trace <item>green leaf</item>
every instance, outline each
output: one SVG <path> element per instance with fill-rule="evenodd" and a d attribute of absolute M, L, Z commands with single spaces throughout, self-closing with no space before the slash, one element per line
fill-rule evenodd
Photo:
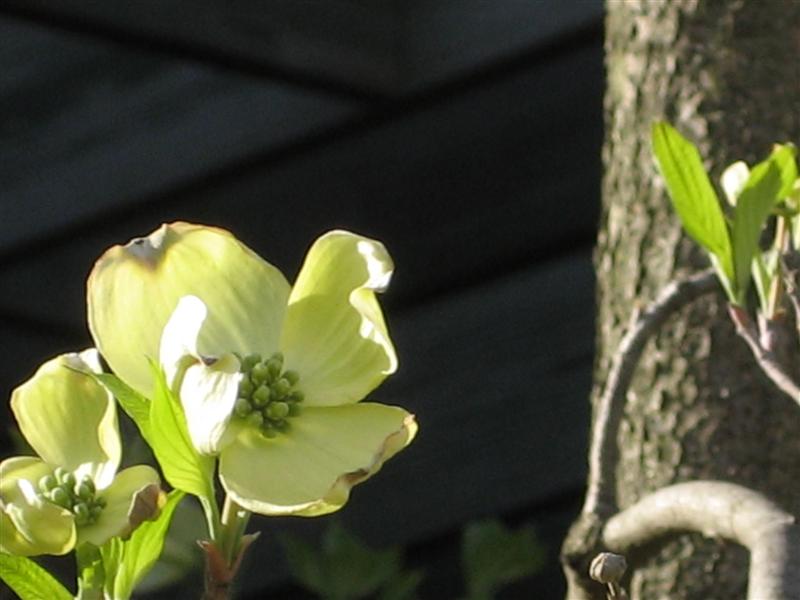
<path fill-rule="evenodd" d="M 493 592 L 505 585 L 534 574 L 544 565 L 544 551 L 537 539 L 532 527 L 525 527 L 515 531 L 510 530 L 497 520 L 487 520 L 469 524 L 464 533 L 462 544 L 462 561 L 469 598 L 491 598 Z"/>
<path fill-rule="evenodd" d="M 72 600 L 73 595 L 53 577 L 50 573 L 33 561 L 27 558 L 4 553 L 0 553 L 0 578 L 23 600 Z"/>
<path fill-rule="evenodd" d="M 283 535 L 279 538 L 284 549 L 292 575 L 302 586 L 328 600 L 341 600 L 374 597 L 381 588 L 391 583 L 400 573 L 400 551 L 395 548 L 379 550 L 369 547 L 335 522 L 326 532 L 319 550 L 296 536 Z"/>
<path fill-rule="evenodd" d="M 323 541 L 323 548 L 327 561 L 329 591 L 335 592 L 335 598 L 359 598 L 371 596 L 400 569 L 400 551 L 394 548 L 378 550 L 368 546 L 339 524 L 335 522 L 327 531 Z"/>
<path fill-rule="evenodd" d="M 157 519 L 143 523 L 134 532 L 129 539 L 124 541 L 119 538 L 113 538 L 101 549 L 106 575 L 106 592 L 116 600 L 126 599 L 130 597 L 134 589 L 154 565 L 160 556 L 174 511 L 184 496 L 184 492 L 174 489 L 169 495 L 166 503 Z"/>
<path fill-rule="evenodd" d="M 653 149 L 659 169 L 665 181 L 671 200 L 687 234 L 716 258 L 715 265 L 726 290 L 731 290 L 731 283 L 735 281 L 730 235 L 716 194 L 702 163 L 700 155 L 695 146 L 665 122 L 654 123 L 652 131 Z"/>
<path fill-rule="evenodd" d="M 126 384 L 115 375 L 107 373 L 87 373 L 92 376 L 114 396 L 120 405 L 136 424 L 145 440 L 149 439 L 150 417 L 150 401 L 144 396 Z"/>
<path fill-rule="evenodd" d="M 795 214 L 791 220 L 791 225 L 792 245 L 795 250 L 800 248 L 800 214 Z M 800 178 L 798 178 L 794 184 L 787 203 L 788 206 L 800 209 Z"/>
<path fill-rule="evenodd" d="M 154 395 L 150 407 L 150 444 L 167 481 L 174 487 L 214 503 L 214 497 L 212 476 L 214 467 L 214 458 L 200 455 L 194 447 L 189 436 L 184 413 L 177 397 L 168 386 L 163 370 L 153 363 Z"/>
<path fill-rule="evenodd" d="M 415 600 L 418 596 L 417 590 L 424 576 L 423 571 L 418 570 L 403 572 L 399 573 L 386 582 L 381 591 L 379 596 L 379 600 Z"/>
<path fill-rule="evenodd" d="M 306 589 L 319 594 L 323 593 L 326 585 L 324 560 L 321 554 L 315 547 L 296 535 L 285 533 L 280 533 L 278 538 L 289 566 L 290 573 L 297 583 Z"/>
<path fill-rule="evenodd" d="M 781 193 L 784 186 L 784 175 L 789 169 L 786 159 L 794 160 L 790 147 L 784 146 L 764 161 L 755 166 L 751 171 L 748 179 L 738 198 L 734 218 L 732 232 L 734 255 L 734 269 L 736 280 L 737 304 L 745 305 L 745 298 L 751 279 L 751 272 L 753 258 L 759 249 L 759 242 L 762 230 L 768 217 L 781 198 Z"/>
<path fill-rule="evenodd" d="M 772 161 L 780 173 L 781 185 L 778 194 L 779 199 L 783 199 L 789 197 L 793 190 L 794 185 L 798 177 L 798 171 L 796 158 L 797 154 L 797 150 L 795 146 L 791 144 L 780 144 L 775 146 L 768 160 Z"/>
<path fill-rule="evenodd" d="M 752 270 L 752 277 L 759 300 L 762 313 L 767 314 L 767 310 L 769 303 L 768 297 L 776 272 L 768 266 L 768 262 L 760 251 L 756 253 L 753 259 Z"/>
<path fill-rule="evenodd" d="M 159 590 L 183 580 L 193 571 L 197 570 L 201 556 L 196 550 L 196 541 L 206 524 L 205 516 L 199 504 L 193 501 L 181 501 L 174 511 L 159 559 L 142 581 L 136 585 L 137 595 L 152 594 Z"/>

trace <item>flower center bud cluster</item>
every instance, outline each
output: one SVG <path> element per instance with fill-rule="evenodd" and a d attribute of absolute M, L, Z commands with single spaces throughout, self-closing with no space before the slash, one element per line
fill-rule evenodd
<path fill-rule="evenodd" d="M 295 371 L 283 370 L 283 354 L 276 353 L 264 360 L 257 354 L 252 354 L 240 359 L 241 371 L 244 375 L 240 383 L 234 414 L 260 430 L 265 437 L 272 438 L 279 433 L 287 431 L 289 427 L 288 419 L 299 414 L 304 395 L 296 386 L 299 381 L 299 376 Z"/>
<path fill-rule="evenodd" d="M 93 524 L 99 517 L 106 505 L 105 499 L 95 497 L 96 491 L 95 485 L 91 477 L 86 474 L 79 482 L 73 473 L 58 466 L 51 475 L 46 475 L 39 480 L 38 485 L 40 497 L 73 513 L 76 525 L 81 526 Z"/>

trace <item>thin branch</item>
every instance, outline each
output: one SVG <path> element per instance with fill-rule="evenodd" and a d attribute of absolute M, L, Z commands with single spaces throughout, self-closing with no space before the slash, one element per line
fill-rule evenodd
<path fill-rule="evenodd" d="M 789 298 L 795 314 L 795 325 L 800 336 L 800 287 L 798 284 L 798 279 L 800 275 L 800 253 L 793 251 L 784 254 L 782 257 L 783 271 L 783 279 L 786 296 Z"/>
<path fill-rule="evenodd" d="M 637 316 L 634 324 L 623 337 L 612 362 L 603 392 L 596 403 L 590 443 L 588 489 L 582 513 L 570 528 L 562 547 L 561 560 L 568 587 L 568 597 L 572 600 L 587 600 L 599 598 L 602 589 L 588 577 L 590 560 L 602 549 L 602 531 L 606 520 L 616 512 L 616 466 L 618 459 L 617 436 L 624 412 L 625 401 L 634 371 L 647 341 L 667 320 L 672 314 L 701 296 L 719 289 L 716 274 L 710 269 L 683 280 L 670 283 L 644 312 Z"/>
<path fill-rule="evenodd" d="M 699 532 L 706 536 L 723 538 L 745 546 L 750 552 L 750 563 L 748 596 L 749 600 L 761 600 L 767 598 L 800 598 L 800 530 L 794 517 L 777 506 L 759 493 L 736 484 L 714 481 L 697 481 L 677 484 L 660 489 L 609 519 L 603 531 L 603 541 L 612 551 L 630 555 L 630 551 L 664 536 L 687 531 Z"/>
<path fill-rule="evenodd" d="M 759 337 L 759 333 L 745 310 L 740 307 L 729 305 L 729 316 L 735 325 L 737 334 L 744 339 L 750 348 L 755 360 L 762 370 L 778 388 L 800 405 L 800 387 L 794 380 L 788 369 L 782 362 L 775 351 L 764 347 Z"/>
<path fill-rule="evenodd" d="M 640 316 L 635 324 L 624 336 L 612 363 L 603 393 L 597 402 L 590 444 L 588 490 L 583 509 L 583 514 L 595 514 L 605 519 L 616 511 L 616 476 L 615 472 L 618 456 L 617 437 L 624 410 L 626 396 L 637 364 L 647 341 L 666 321 L 673 313 L 701 296 L 719 289 L 715 271 L 708 269 L 681 281 L 674 281 L 664 288 L 659 296 Z"/>

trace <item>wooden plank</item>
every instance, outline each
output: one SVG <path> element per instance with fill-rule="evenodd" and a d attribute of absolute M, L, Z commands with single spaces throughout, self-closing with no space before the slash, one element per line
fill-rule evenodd
<path fill-rule="evenodd" d="M 164 196 L 109 218 L 1 266 L 0 289 L 15 291 L 0 295 L 0 308 L 42 319 L 62 318 L 74 327 L 83 327 L 83 281 L 96 257 L 108 246 L 149 232 L 161 222 L 180 218 L 226 226 L 293 278 L 309 242 L 321 232 L 340 226 L 383 239 L 394 256 L 398 268 L 387 302 L 394 307 L 496 276 L 523 263 L 593 239 L 598 212 L 599 148 L 601 136 L 600 101 L 602 86 L 600 49 L 591 48 L 405 117 L 328 144 L 287 161 L 268 163 L 181 194 Z M 115 197 L 103 182 L 83 182 L 78 190 L 89 195 Z M 31 213 L 41 215 L 49 205 L 42 200 L 27 206 Z M 53 202 L 60 202 L 58 186 L 47 187 Z"/>
<path fill-rule="evenodd" d="M 344 85 L 368 94 L 395 88 L 398 72 L 395 51 L 399 34 L 393 0 L 317 2 L 290 0 L 272 0 L 267 3 L 252 0 L 223 4 L 209 0 L 193 1 L 190 11 L 184 2 L 169 0 L 156 3 L 88 3 L 77 0 L 68 0 L 55 4 L 46 0 L 11 0 L 3 5 L 12 14 L 90 35 L 115 39 L 133 45 L 154 47 L 165 53 L 185 57 L 195 57 L 228 67 L 258 73 L 260 65 L 264 74 L 294 80 L 293 70 L 324 87 L 338 88 Z"/>
<path fill-rule="evenodd" d="M 547 1 L 515 0 L 415 0 L 400 3 L 406 25 L 404 38 L 406 89 L 419 89 L 470 72 L 486 64 L 532 50 L 562 36 L 603 21 L 603 0 L 551 0 Z"/>
<path fill-rule="evenodd" d="M 332 89 L 347 86 L 365 92 L 400 96 L 455 78 L 488 63 L 533 48 L 558 36 L 602 19 L 603 0 L 536 0 L 453 0 L 396 2 L 389 0 L 320 2 L 280 0 L 265 3 L 254 0 L 224 5 L 210 0 L 194 1 L 189 18 L 185 4 L 176 0 L 150 4 L 134 3 L 110 4 L 63 0 L 57 4 L 46 0 L 6 0 L 5 7 L 13 13 L 92 35 L 115 38 L 129 43 L 154 46 L 165 52 L 195 57 L 251 71 L 261 65 L 265 73 L 291 80 L 303 78 Z"/>
<path fill-rule="evenodd" d="M 5 108 L 0 119 L 2 138 L 0 145 L 0 255 L 32 237 L 38 238 L 81 221 L 94 214 L 130 204 L 150 194 L 258 152 L 265 152 L 352 115 L 357 106 L 302 92 L 283 85 L 266 83 L 140 52 L 22 25 L 6 19 L 0 21 L 0 44 L 9 51 L 0 53 L 0 67 L 5 75 L 0 86 L 0 97 Z"/>

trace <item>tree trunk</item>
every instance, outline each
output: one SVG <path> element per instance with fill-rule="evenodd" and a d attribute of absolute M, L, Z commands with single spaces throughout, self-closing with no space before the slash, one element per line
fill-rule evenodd
<path fill-rule="evenodd" d="M 666 119 L 699 146 L 715 183 L 725 165 L 741 158 L 751 164 L 766 157 L 772 142 L 800 141 L 800 2 L 785 0 L 607 0 L 607 50 L 606 139 L 604 149 L 603 210 L 596 256 L 598 283 L 598 322 L 594 406 L 609 368 L 610 360 L 636 308 L 648 303 L 670 281 L 709 265 L 705 254 L 684 237 L 653 163 L 649 131 L 654 120 Z M 791 513 L 800 517 L 800 409 L 762 376 L 744 342 L 736 336 L 727 315 L 723 296 L 702 298 L 673 317 L 644 351 L 630 390 L 618 439 L 617 502 L 624 509 L 647 493 L 674 482 L 709 478 L 735 482 L 761 492 Z M 747 556 L 745 550 L 691 534 L 671 540 L 635 572 L 629 584 L 632 598 L 740 598 L 746 596 Z"/>

